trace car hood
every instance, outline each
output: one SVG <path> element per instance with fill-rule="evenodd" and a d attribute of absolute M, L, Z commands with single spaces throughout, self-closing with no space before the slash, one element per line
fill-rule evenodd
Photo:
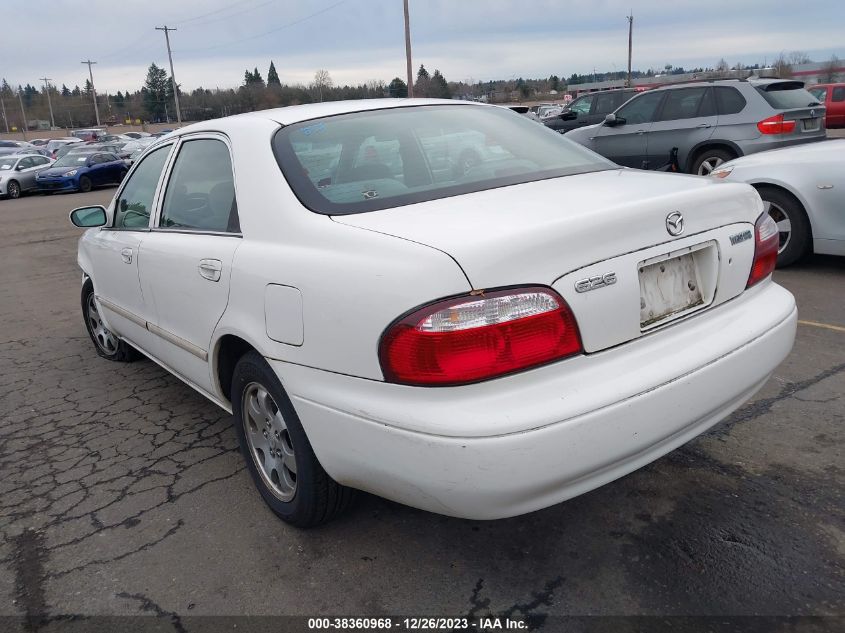
<path fill-rule="evenodd" d="M 613 169 L 516 185 L 373 212 L 332 217 L 334 221 L 427 245 L 447 253 L 463 268 L 471 284 L 477 289 L 532 283 L 551 284 L 562 275 L 592 263 L 672 240 L 666 229 L 667 214 L 681 210 L 685 220 L 684 236 L 737 222 L 754 222 L 763 208 L 760 199 L 750 186 L 691 176 L 626 169 Z"/>
<path fill-rule="evenodd" d="M 779 165 L 781 164 L 796 165 L 803 163 L 813 163 L 821 161 L 835 161 L 842 162 L 845 158 L 845 139 L 829 139 L 821 141 L 755 153 L 729 161 L 720 165 L 720 169 L 727 167 L 740 167 L 745 168 L 749 167 Z"/>

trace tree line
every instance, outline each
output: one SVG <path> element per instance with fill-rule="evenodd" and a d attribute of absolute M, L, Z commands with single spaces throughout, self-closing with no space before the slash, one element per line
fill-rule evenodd
<path fill-rule="evenodd" d="M 387 83 L 379 79 L 353 85 L 336 85 L 327 69 L 318 69 L 310 83 L 283 83 L 272 59 L 265 76 L 256 68 L 245 70 L 242 82 L 238 87 L 224 89 L 199 87 L 188 92 L 177 87 L 183 121 L 202 120 L 268 108 L 324 101 L 389 97 L 400 98 L 408 96 L 408 86 L 402 78 L 396 77 Z M 587 82 L 625 79 L 625 72 L 581 74 L 573 73 L 567 78 L 553 74 L 547 78 L 532 79 L 516 78 L 483 82 L 470 79 L 449 82 L 437 68 L 432 74 L 421 64 L 414 80 L 414 97 L 480 99 L 500 102 L 550 95 Z M 0 83 L 0 95 L 5 121 L 0 123 L 0 131 L 24 125 L 19 103 L 24 105 L 27 120 L 50 121 L 49 106 L 52 105 L 55 124 L 60 127 L 84 127 L 96 124 L 91 83 L 86 77 L 81 86 L 54 85 L 46 86 L 36 87 L 28 83 L 13 89 L 4 78 Z M 136 90 L 120 90 L 113 94 L 97 94 L 101 122 L 113 124 L 126 121 L 164 122 L 176 120 L 173 82 L 165 69 L 153 63 L 149 67 L 142 86 Z M 722 58 L 715 67 L 687 69 L 668 64 L 661 69 L 636 70 L 631 73 L 634 78 L 702 72 L 727 72 L 733 70 L 757 70 L 761 65 L 729 64 Z M 794 66 L 808 62 L 809 58 L 799 50 L 788 54 L 781 54 L 771 65 L 780 77 L 790 77 Z M 822 81 L 835 81 L 840 61 L 834 54 L 820 73 Z"/>

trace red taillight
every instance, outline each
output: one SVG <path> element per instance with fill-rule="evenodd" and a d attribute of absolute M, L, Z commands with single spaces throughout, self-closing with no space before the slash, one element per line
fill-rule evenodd
<path fill-rule="evenodd" d="M 764 212 L 756 221 L 754 233 L 755 239 L 755 249 L 753 262 L 746 288 L 751 287 L 772 273 L 776 266 L 779 243 L 779 231 L 777 225 L 768 213 Z"/>
<path fill-rule="evenodd" d="M 391 325 L 382 337 L 379 352 L 381 364 L 386 380 L 400 384 L 439 386 L 471 383 L 536 366 L 579 353 L 582 349 L 578 328 L 573 314 L 561 297 L 549 288 L 531 287 L 498 291 L 440 301 L 413 312 Z"/>
<path fill-rule="evenodd" d="M 784 121 L 784 114 L 779 114 L 765 119 L 757 123 L 758 130 L 763 134 L 784 134 L 793 132 L 796 124 L 796 120 Z"/>

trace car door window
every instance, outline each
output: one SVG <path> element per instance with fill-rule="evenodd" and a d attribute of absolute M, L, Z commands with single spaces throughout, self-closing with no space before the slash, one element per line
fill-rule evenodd
<path fill-rule="evenodd" d="M 159 226 L 163 228 L 171 228 L 218 232 L 240 232 L 231 159 L 228 147 L 223 141 L 215 139 L 197 139 L 184 142 L 179 151 L 166 190 Z"/>
<path fill-rule="evenodd" d="M 114 228 L 135 229 L 148 226 L 157 186 L 166 161 L 172 146 L 168 145 L 151 152 L 140 162 L 127 181 L 119 196 L 115 206 Z"/>
<path fill-rule="evenodd" d="M 833 88 L 831 99 L 832 102 L 840 102 L 845 101 L 845 87 L 841 86 Z"/>
<path fill-rule="evenodd" d="M 32 158 L 34 166 L 40 166 L 45 165 L 49 163 L 49 159 L 45 157 Z"/>
<path fill-rule="evenodd" d="M 663 91 L 659 92 L 649 92 L 633 99 L 624 105 L 617 112 L 617 117 L 623 118 L 627 124 L 640 124 L 653 122 L 656 114 L 657 108 L 663 97 Z"/>
<path fill-rule="evenodd" d="M 607 92 L 596 95 L 595 102 L 595 107 L 592 113 L 599 115 L 607 114 L 615 110 L 617 103 L 614 93 Z"/>
<path fill-rule="evenodd" d="M 24 158 L 19 161 L 16 170 L 24 170 L 29 168 L 33 166 L 32 159 L 30 158 Z"/>
<path fill-rule="evenodd" d="M 707 87 L 698 87 L 694 88 L 676 89 L 667 91 L 667 95 L 662 110 L 660 120 L 667 121 L 693 118 L 697 116 L 701 103 L 707 91 Z"/>
<path fill-rule="evenodd" d="M 571 105 L 569 109 L 573 112 L 577 112 L 579 114 L 584 114 L 589 113 L 593 102 L 594 98 L 593 96 L 587 96 L 575 100 Z"/>

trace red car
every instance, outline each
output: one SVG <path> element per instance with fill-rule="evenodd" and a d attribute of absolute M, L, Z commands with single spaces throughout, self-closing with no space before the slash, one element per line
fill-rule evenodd
<path fill-rule="evenodd" d="M 827 128 L 841 127 L 845 127 L 845 83 L 829 83 L 827 84 L 820 84 L 808 87 L 807 90 L 817 98 L 820 103 L 826 107 L 826 119 L 825 123 Z"/>

